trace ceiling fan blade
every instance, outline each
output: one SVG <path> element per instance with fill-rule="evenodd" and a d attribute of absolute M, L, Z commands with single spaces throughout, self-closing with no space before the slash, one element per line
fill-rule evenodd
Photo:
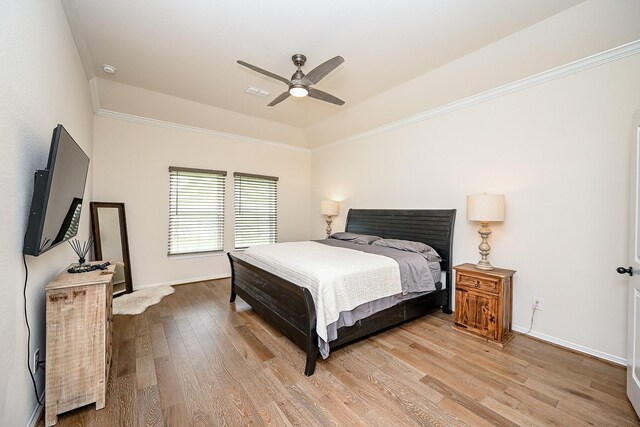
<path fill-rule="evenodd" d="M 320 90 L 312 88 L 308 88 L 309 93 L 308 94 L 309 97 L 335 104 L 340 106 L 345 104 L 344 101 L 332 95 Z"/>
<path fill-rule="evenodd" d="M 287 91 L 281 94 L 270 103 L 269 102 L 268 106 L 274 106 L 279 103 L 286 99 L 290 96 L 290 93 Z"/>
<path fill-rule="evenodd" d="M 337 67 L 345 61 L 341 56 L 337 56 L 321 64 L 309 72 L 303 79 L 303 84 L 308 85 L 312 84 L 316 84 L 323 78 Z"/>
<path fill-rule="evenodd" d="M 245 62 L 238 59 L 237 63 L 255 71 L 272 78 L 281 81 L 287 85 L 291 85 L 291 82 L 287 79 L 265 70 Z"/>

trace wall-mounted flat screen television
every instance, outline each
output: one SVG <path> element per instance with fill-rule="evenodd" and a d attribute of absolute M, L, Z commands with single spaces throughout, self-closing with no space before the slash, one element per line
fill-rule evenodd
<path fill-rule="evenodd" d="M 23 250 L 25 254 L 36 256 L 77 235 L 89 163 L 89 158 L 61 124 L 54 129 L 46 169 L 36 171 L 33 195 Z"/>

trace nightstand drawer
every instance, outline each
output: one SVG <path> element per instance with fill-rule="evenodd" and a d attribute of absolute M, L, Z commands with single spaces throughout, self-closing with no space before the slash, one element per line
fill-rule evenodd
<path fill-rule="evenodd" d="M 498 280 L 491 280 L 484 278 L 480 278 L 464 274 L 458 272 L 457 275 L 456 286 L 460 287 L 476 289 L 492 293 L 498 293 Z"/>

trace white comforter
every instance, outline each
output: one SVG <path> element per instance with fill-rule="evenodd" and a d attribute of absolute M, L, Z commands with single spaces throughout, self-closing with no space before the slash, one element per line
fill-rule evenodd
<path fill-rule="evenodd" d="M 254 246 L 247 249 L 238 256 L 252 264 L 309 290 L 313 298 L 316 310 L 318 336 L 327 342 L 327 325 L 338 320 L 340 312 L 349 311 L 362 304 L 378 299 L 401 293 L 402 291 L 399 265 L 394 259 L 385 256 L 373 254 L 306 241 Z"/>

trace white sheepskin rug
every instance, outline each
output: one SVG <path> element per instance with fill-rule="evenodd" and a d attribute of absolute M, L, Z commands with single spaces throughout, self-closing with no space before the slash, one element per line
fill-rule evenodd
<path fill-rule="evenodd" d="M 143 289 L 127 294 L 121 296 L 113 299 L 113 314 L 128 315 L 134 315 L 142 313 L 149 307 L 160 302 L 163 297 L 174 293 L 176 291 L 170 286 L 157 286 Z"/>

